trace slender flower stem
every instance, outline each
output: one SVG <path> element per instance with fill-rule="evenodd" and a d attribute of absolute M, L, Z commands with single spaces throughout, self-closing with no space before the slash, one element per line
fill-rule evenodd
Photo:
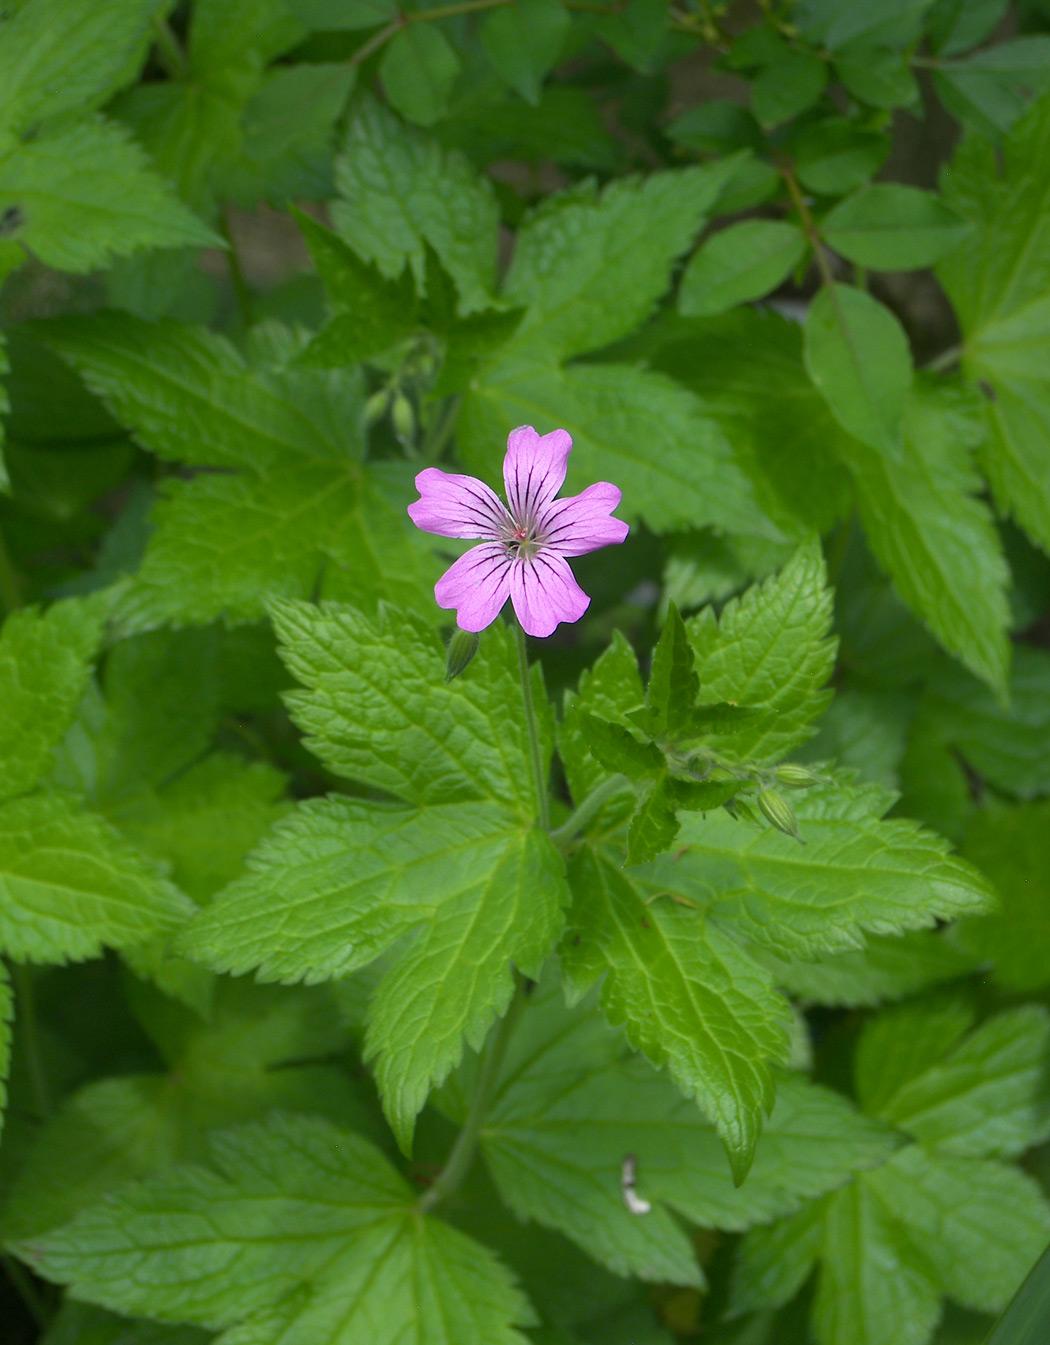
<path fill-rule="evenodd" d="M 931 359 L 922 367 L 925 372 L 938 372 L 946 369 L 958 363 L 962 356 L 964 347 L 960 344 L 956 344 L 947 348 Z"/>
<path fill-rule="evenodd" d="M 609 800 L 629 787 L 629 781 L 625 775 L 617 774 L 598 785 L 583 801 L 562 826 L 551 832 L 551 839 L 558 848 L 564 850 L 573 839 L 594 819 Z"/>
<path fill-rule="evenodd" d="M 550 831 L 549 800 L 547 775 L 543 766 L 543 756 L 539 738 L 531 685 L 525 633 L 519 622 L 514 620 L 516 634 L 519 666 L 527 727 L 530 743 L 532 762 L 537 794 L 539 823 L 544 830 Z"/>
<path fill-rule="evenodd" d="M 175 79 L 183 79 L 188 73 L 189 67 L 187 57 L 175 33 L 168 22 L 156 14 L 151 21 L 154 32 L 154 41 L 160 61 L 167 73 Z"/>
<path fill-rule="evenodd" d="M 12 974 L 17 1000 L 17 1020 L 22 1034 L 30 1085 L 36 1111 L 41 1120 L 47 1120 L 54 1112 L 42 1054 L 31 969 L 22 964 L 12 962 Z"/>
<path fill-rule="evenodd" d="M 418 1206 L 420 1212 L 426 1212 L 445 1200 L 460 1187 L 472 1163 L 486 1114 L 493 1099 L 503 1058 L 525 998 L 525 979 L 515 972 L 517 984 L 514 996 L 503 1019 L 493 1029 L 486 1044 L 474 1094 L 466 1120 L 458 1135 L 445 1165 L 432 1185 L 421 1197 Z"/>

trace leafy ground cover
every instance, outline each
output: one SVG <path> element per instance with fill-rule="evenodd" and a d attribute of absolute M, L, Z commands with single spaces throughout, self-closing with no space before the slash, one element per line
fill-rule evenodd
<path fill-rule="evenodd" d="M 771 0 L 758 6 L 702 0 L 6 0 L 0 15 L 0 1304 L 5 1345 L 926 1345 L 980 1345 L 1050 1241 L 1050 10 L 1043 0 Z M 562 576 L 556 630 L 536 639 L 461 587 L 468 546 L 498 560 L 525 629 L 550 631 L 536 558 Z M 510 431 L 531 425 L 510 453 L 548 455 L 496 497 Z"/>

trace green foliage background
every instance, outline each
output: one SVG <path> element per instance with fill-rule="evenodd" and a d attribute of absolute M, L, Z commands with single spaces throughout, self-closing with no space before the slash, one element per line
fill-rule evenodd
<path fill-rule="evenodd" d="M 979 1345 L 1050 1241 L 1050 15 L 1046 0 L 459 0 L 4 0 L 0 5 L 0 1190 L 0 1322 L 5 1345 L 635 1345 Z M 525 422 L 574 437 L 567 489 L 613 480 L 633 529 L 625 545 L 576 562 L 592 604 L 582 621 L 529 650 L 537 733 L 529 737 L 514 632 L 497 622 L 462 676 L 445 681 L 447 622 L 432 586 L 457 551 L 410 526 L 414 474 L 435 462 L 497 483 L 507 432 Z"/>

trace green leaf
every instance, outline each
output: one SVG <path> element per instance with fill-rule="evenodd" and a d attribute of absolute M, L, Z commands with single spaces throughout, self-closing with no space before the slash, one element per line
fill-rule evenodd
<path fill-rule="evenodd" d="M 121 85 L 133 81 L 145 56 L 149 38 L 149 7 L 140 0 L 28 0 L 0 20 L 0 128 L 15 131 L 26 130 L 42 120 L 73 111 L 81 112 L 99 107 Z"/>
<path fill-rule="evenodd" d="M 956 757 L 962 757 L 972 770 L 1004 793 L 1027 800 L 1050 790 L 1050 766 L 1046 754 L 1050 747 L 1050 714 L 1046 700 L 1050 679 L 1050 654 L 1021 643 L 1014 646 L 1008 705 L 1004 704 L 965 671 L 942 659 L 931 671 L 917 727 Z"/>
<path fill-rule="evenodd" d="M 902 185 L 885 183 L 869 186 L 839 202 L 821 223 L 821 232 L 829 245 L 847 259 L 861 266 L 885 270 L 908 270 L 930 266 L 961 243 L 971 231 L 972 225 L 934 194 Z"/>
<path fill-rule="evenodd" d="M 653 367 L 670 375 L 701 396 L 708 415 L 718 424 L 750 479 L 760 508 L 786 534 L 798 539 L 810 532 L 826 533 L 849 509 L 851 490 L 849 476 L 833 449 L 842 431 L 808 377 L 802 362 L 802 335 L 799 325 L 772 311 L 743 307 L 712 320 L 665 324 L 665 336 L 658 331 L 646 354 Z"/>
<path fill-rule="evenodd" d="M 694 655 L 685 625 L 677 608 L 671 603 L 662 633 L 654 651 L 647 693 L 647 703 L 653 715 L 653 728 L 658 735 L 674 736 L 688 723 L 699 693 L 700 685 L 694 666 Z"/>
<path fill-rule="evenodd" d="M 0 799 L 8 799 L 32 789 L 47 771 L 53 751 L 73 721 L 103 631 L 99 611 L 89 603 L 74 599 L 54 604 L 43 614 L 32 607 L 16 611 L 6 619 L 0 638 L 0 703 L 4 707 L 0 725 Z"/>
<path fill-rule="evenodd" d="M 386 280 L 376 266 L 361 261 L 356 254 L 340 237 L 301 212 L 296 212 L 296 219 L 323 283 L 334 315 L 328 324 L 308 345 L 298 363 L 317 368 L 345 367 L 380 353 L 410 335 L 416 325 L 415 285 L 407 269 L 396 281 Z"/>
<path fill-rule="evenodd" d="M 581 711 L 577 720 L 588 748 L 603 766 L 614 772 L 622 772 L 635 779 L 663 771 L 665 767 L 664 754 L 651 742 L 643 742 L 622 725 L 607 721 L 585 711 Z"/>
<path fill-rule="evenodd" d="M 391 111 L 370 97 L 357 100 L 336 165 L 337 200 L 331 206 L 332 223 L 359 256 L 375 263 L 386 277 L 395 278 L 409 259 L 418 278 L 424 275 L 424 240 L 430 243 L 457 285 L 464 313 L 491 306 L 495 286 L 498 210 L 491 182 L 477 173 L 461 153 L 445 150 L 413 128 L 405 127 Z M 421 31 L 432 25 L 418 24 Z"/>
<path fill-rule="evenodd" d="M 98 956 L 103 946 L 121 948 L 142 943 L 155 935 L 172 930 L 192 914 L 195 907 L 130 848 L 101 818 L 80 810 L 74 802 L 60 794 L 34 794 L 0 805 L 0 946 L 14 959 L 56 963 Z"/>
<path fill-rule="evenodd" d="M 894 1114 L 893 1098 L 913 1080 L 938 1064 L 975 1024 L 976 1008 L 970 997 L 962 993 L 945 992 L 939 996 L 928 996 L 887 1009 L 866 1024 L 858 1040 L 854 1057 L 854 1086 L 859 1103 L 871 1115 L 884 1116 L 887 1111 Z"/>
<path fill-rule="evenodd" d="M 795 226 L 782 221 L 750 220 L 731 225 L 710 237 L 692 258 L 682 278 L 679 294 L 679 311 L 685 316 L 707 316 L 720 313 L 739 304 L 762 297 L 778 287 L 802 260 L 808 246 L 805 237 Z"/>
<path fill-rule="evenodd" d="M 821 1345 L 854 1345 L 861 1322 L 865 1345 L 925 1345 L 939 1316 L 941 1295 L 983 1312 L 1001 1311 L 1050 1234 L 1050 1207 L 1033 1178 L 984 1155 L 1016 1152 L 1045 1137 L 1050 1119 L 1050 1093 L 1044 1072 L 1050 1020 L 1044 1008 L 1030 1005 L 996 1015 L 967 1037 L 958 1037 L 966 1021 L 949 1001 L 939 1007 L 903 1005 L 867 1026 L 865 1087 L 880 1113 L 920 1139 L 777 1229 L 755 1231 L 745 1238 L 734 1293 L 736 1310 L 782 1302 L 796 1290 L 815 1259 L 822 1260 L 813 1313 L 814 1332 Z M 794 1274 L 778 1271 L 774 1258 L 779 1248 L 792 1262 Z"/>
<path fill-rule="evenodd" d="M 518 0 L 515 4 L 494 10 L 485 17 L 479 31 L 479 38 L 494 67 L 504 80 L 530 104 L 539 104 L 544 78 L 560 57 L 565 38 L 570 26 L 570 16 L 560 0 Z"/>
<path fill-rule="evenodd" d="M 37 1132 L 5 1196 L 1 1226 L 5 1241 L 29 1238 L 65 1225 L 81 1210 L 99 1202 L 118 1187 L 205 1152 L 207 1132 L 259 1118 L 273 1111 L 325 1115 L 344 1124 L 351 1118 L 387 1144 L 390 1139 L 374 1104 L 361 1087 L 348 1079 L 337 1058 L 347 1047 L 346 1025 L 337 996 L 325 988 L 286 988 L 220 979 L 205 1019 L 133 983 L 130 998 L 167 1071 L 97 1078 L 75 1091 Z"/>
<path fill-rule="evenodd" d="M 272 1345 L 292 1331 L 315 1342 L 346 1342 L 365 1334 L 378 1345 L 524 1345 L 514 1326 L 532 1324 L 531 1310 L 506 1270 L 488 1250 L 445 1224 L 417 1215 L 413 1191 L 372 1144 L 318 1119 L 282 1118 L 214 1136 L 209 1166 L 180 1167 L 122 1190 L 105 1203 L 83 1212 L 67 1227 L 21 1245 L 18 1253 L 49 1278 L 71 1285 L 75 1296 L 121 1311 L 222 1328 L 245 1323 L 241 1339 Z M 202 1218 L 203 1210 L 225 1210 L 222 1230 Z"/>
<path fill-rule="evenodd" d="M 867 935 L 864 949 L 819 957 L 812 961 L 787 961 L 764 950 L 757 950 L 761 961 L 773 974 L 778 984 L 800 1002 L 848 1008 L 866 1007 L 914 993 L 936 983 L 955 979 L 972 969 L 973 958 L 961 953 L 939 933 L 919 929 L 902 937 Z"/>
<path fill-rule="evenodd" d="M 175 1327 L 140 1319 L 134 1321 L 70 1299 L 63 1303 L 46 1334 L 41 1339 L 41 1345 L 207 1345 L 211 1337 L 193 1327 Z"/>
<path fill-rule="evenodd" d="M 687 250 L 737 165 L 735 158 L 709 165 L 657 173 L 645 179 L 622 177 L 599 194 L 592 185 L 569 189 L 546 200 L 520 230 L 502 294 L 509 303 L 527 307 L 528 311 L 511 347 L 519 359 L 550 363 L 605 346 L 633 331 L 651 312 L 658 299 L 666 292 L 674 260 Z"/>
<path fill-rule="evenodd" d="M 458 801 L 492 799 L 523 820 L 532 820 L 536 806 L 529 745 L 521 712 L 521 688 L 512 636 L 501 624 L 488 628 L 468 672 L 451 684 L 445 682 L 445 650 L 438 635 L 390 608 L 375 621 L 353 608 L 331 604 L 282 603 L 273 605 L 272 614 L 287 667 L 308 689 L 290 693 L 285 699 L 309 746 L 331 771 L 414 804 L 452 804 Z M 549 712 L 542 700 L 539 708 L 545 756 L 549 754 Z"/>
<path fill-rule="evenodd" d="M 392 106 L 410 121 L 421 126 L 430 127 L 445 114 L 453 86 L 460 70 L 459 58 L 442 31 L 434 24 L 418 23 L 403 26 L 386 45 L 380 65 L 380 77 L 388 99 Z"/>
<path fill-rule="evenodd" d="M 1010 616 L 1006 593 L 1009 574 L 991 511 L 978 496 L 980 481 L 966 452 L 982 434 L 971 399 L 955 389 L 918 383 L 908 402 L 897 449 L 874 448 L 855 439 L 841 441 L 842 456 L 854 475 L 858 506 L 870 547 L 878 562 L 891 576 L 903 601 L 949 651 L 998 692 L 1005 690 L 1010 652 L 1007 634 Z"/>
<path fill-rule="evenodd" d="M 939 63 L 934 75 L 935 87 L 945 107 L 965 125 L 992 139 L 997 139 L 1000 133 L 1008 132 L 1027 110 L 1034 95 L 1044 94 L 1050 82 L 1050 38 L 1039 35 L 1018 37 L 995 45 L 963 60 Z"/>
<path fill-rule="evenodd" d="M 665 1066 L 685 1095 L 695 1095 L 703 1113 L 711 1119 L 728 1150 L 734 1175 L 741 1182 L 751 1163 L 763 1116 L 773 1106 L 774 1086 L 769 1061 L 783 1061 L 787 1057 L 786 1005 L 746 953 L 714 924 L 669 900 L 647 905 L 647 898 L 668 890 L 657 881 L 624 872 L 612 854 L 586 847 L 572 860 L 569 873 L 575 900 L 561 954 L 565 973 L 576 993 L 581 993 L 605 972 L 601 1006 L 613 1026 L 625 1024 L 630 1042 L 658 1066 Z"/>
<path fill-rule="evenodd" d="M 734 1187 L 719 1136 L 669 1082 L 642 1062 L 628 1058 L 590 1006 L 566 1013 L 558 986 L 534 991 L 516 1030 L 484 1129 L 482 1152 L 501 1196 L 518 1216 L 561 1231 L 616 1273 L 689 1284 L 702 1282 L 693 1250 L 671 1213 L 699 1226 L 739 1230 L 793 1210 L 799 1200 L 823 1193 L 857 1169 L 882 1161 L 896 1146 L 891 1132 L 859 1116 L 844 1099 L 787 1074 L 778 1080 L 778 1100 L 757 1148 L 753 1168 L 742 1187 Z M 628 1153 L 636 1158 L 637 1195 L 653 1204 L 646 1215 L 628 1212 L 622 1194 L 623 1162 Z"/>
<path fill-rule="evenodd" d="M 926 19 L 926 29 L 932 47 L 942 58 L 969 50 L 987 38 L 1002 18 L 1009 0 L 936 0 Z"/>
<path fill-rule="evenodd" d="M 0 964 L 0 1136 L 2 1134 L 7 1102 L 7 1089 L 6 1082 L 10 1066 L 11 1042 L 11 1030 L 14 1017 L 14 998 L 6 965 Z"/>
<path fill-rule="evenodd" d="M 888 109 L 913 106 L 920 99 L 920 91 L 905 52 L 891 48 L 873 48 L 859 42 L 856 47 L 843 48 L 837 55 L 834 62 L 835 72 L 851 96 L 873 107 Z"/>
<path fill-rule="evenodd" d="M 153 170 L 141 148 L 117 125 L 94 116 L 68 129 L 19 144 L 0 145 L 0 214 L 9 209 L 17 209 L 20 222 L 14 235 L 45 264 L 60 270 L 84 272 L 106 265 L 114 256 L 123 256 L 147 248 L 223 246 L 222 240 L 196 218 Z"/>
<path fill-rule="evenodd" d="M 971 136 L 957 150 L 946 178 L 945 199 L 976 226 L 968 241 L 939 265 L 938 274 L 955 308 L 964 339 L 962 362 L 964 374 L 982 391 L 989 435 L 981 451 L 981 464 L 991 484 L 1000 512 L 1012 514 L 1037 545 L 1050 550 L 1050 464 L 1040 447 L 1050 432 L 1050 385 L 1044 356 L 1050 336 L 1050 305 L 1046 303 L 1044 269 L 1038 260 L 1050 223 L 1050 175 L 1037 151 L 1050 133 L 1050 99 L 1043 99 L 1005 143 L 1001 152 Z"/>
<path fill-rule="evenodd" d="M 362 466 L 363 389 L 356 373 L 250 366 L 227 340 L 200 329 L 167 321 L 155 325 L 116 313 L 60 320 L 45 329 L 48 342 L 68 360 L 142 443 L 166 459 L 234 470 L 169 480 L 154 513 L 155 528 L 141 566 L 120 604 L 119 618 L 133 630 L 158 624 L 258 619 L 268 595 L 305 596 L 320 586 L 323 593 L 392 598 L 433 613 L 429 584 L 435 571 L 428 544 L 403 515 L 411 471 L 394 462 Z"/>
<path fill-rule="evenodd" d="M 736 462 L 732 450 L 695 395 L 663 375 L 625 365 L 578 365 L 522 370 L 509 363 L 501 369 L 484 369 L 464 398 L 457 426 L 458 449 L 466 466 L 478 475 L 496 478 L 509 427 L 527 422 L 542 432 L 563 426 L 573 437 L 567 489 L 578 490 L 595 480 L 611 480 L 622 488 L 625 517 L 640 517 L 655 531 L 708 525 L 753 536 L 779 537 L 779 532 L 757 507 L 752 486 Z"/>
<path fill-rule="evenodd" d="M 760 125 L 765 128 L 775 127 L 809 109 L 820 99 L 828 80 L 828 67 L 824 61 L 811 52 L 790 50 L 786 47 L 778 59 L 761 70 L 752 84 L 750 98 L 751 108 Z"/>
<path fill-rule="evenodd" d="M 922 1073 L 904 1080 L 894 1093 L 881 1099 L 874 1113 L 912 1134 L 920 1142 L 946 1153 L 984 1157 L 1011 1157 L 1050 1135 L 1050 1086 L 1047 1082 L 1045 1064 L 1050 1043 L 1050 1017 L 1042 1006 L 1031 1004 L 997 1014 L 932 1062 Z M 896 1012 L 905 1014 L 906 1005 Z"/>
<path fill-rule="evenodd" d="M 848 285 L 837 284 L 823 287 L 811 305 L 805 323 L 805 365 L 813 381 L 842 426 L 861 441 L 886 454 L 892 454 L 899 439 L 900 425 L 912 379 L 912 363 L 906 335 L 894 314 L 865 292 Z"/>
<path fill-rule="evenodd" d="M 977 812 L 966 833 L 963 854 L 991 878 L 1000 897 L 1000 909 L 987 917 L 961 923 L 956 932 L 958 943 L 976 959 L 991 962 L 993 978 L 1002 986 L 1025 992 L 1038 990 L 1050 981 L 1050 970 L 1043 952 L 1050 934 L 1050 869 L 1045 845 L 1050 809 L 1045 802 L 1013 807 L 992 805 Z"/>
<path fill-rule="evenodd" d="M 781 756 L 810 737 L 812 723 L 825 710 L 831 694 L 823 689 L 834 667 L 836 641 L 830 637 L 831 595 L 826 585 L 826 570 L 818 542 L 805 543 L 781 572 L 726 605 L 717 621 L 710 607 L 688 621 L 687 628 L 695 656 L 701 702 L 730 702 L 768 709 L 771 713 L 718 737 L 718 751 L 731 758 L 769 760 Z"/>
<path fill-rule="evenodd" d="M 380 26 L 393 20 L 398 15 L 395 0 L 285 0 L 291 11 L 302 24 L 313 30 L 353 30 Z"/>
<path fill-rule="evenodd" d="M 883 133 L 864 129 L 853 120 L 839 117 L 827 117 L 815 123 L 803 125 L 790 141 L 800 182 L 809 190 L 824 195 L 838 196 L 856 189 L 872 178 L 886 160 L 890 150 L 890 138 Z"/>
<path fill-rule="evenodd" d="M 641 800 L 628 828 L 626 864 L 633 865 L 645 863 L 656 858 L 670 847 L 679 831 L 678 811 L 682 810 L 705 811 L 718 808 L 735 796 L 740 787 L 738 781 L 693 781 L 681 779 L 664 773 L 650 793 Z"/>
<path fill-rule="evenodd" d="M 804 847 L 774 829 L 755 830 L 719 812 L 683 819 L 681 842 L 685 850 L 670 869 L 663 859 L 655 870 L 669 887 L 711 907 L 713 914 L 737 933 L 782 957 L 787 953 L 804 957 L 863 947 L 862 930 L 882 935 L 933 926 L 936 920 L 986 912 L 993 896 L 981 874 L 949 853 L 946 842 L 902 819 L 881 820 L 878 814 L 892 799 L 853 794 L 842 784 L 823 790 L 811 789 L 794 800 L 806 843 Z"/>
<path fill-rule="evenodd" d="M 906 46 L 919 36 L 923 16 L 934 0 L 885 0 L 875 9 L 859 9 L 848 0 L 802 0 L 794 17 L 800 30 L 807 40 L 821 44 L 834 51 L 849 43 L 876 46 L 882 44 Z"/>

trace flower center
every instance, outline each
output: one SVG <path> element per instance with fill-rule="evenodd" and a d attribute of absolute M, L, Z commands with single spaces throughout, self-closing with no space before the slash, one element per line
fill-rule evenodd
<path fill-rule="evenodd" d="M 501 539 L 508 554 L 517 559 L 529 560 L 542 548 L 542 540 L 539 536 L 535 521 L 531 519 L 523 520 L 509 517 L 503 529 Z"/>

